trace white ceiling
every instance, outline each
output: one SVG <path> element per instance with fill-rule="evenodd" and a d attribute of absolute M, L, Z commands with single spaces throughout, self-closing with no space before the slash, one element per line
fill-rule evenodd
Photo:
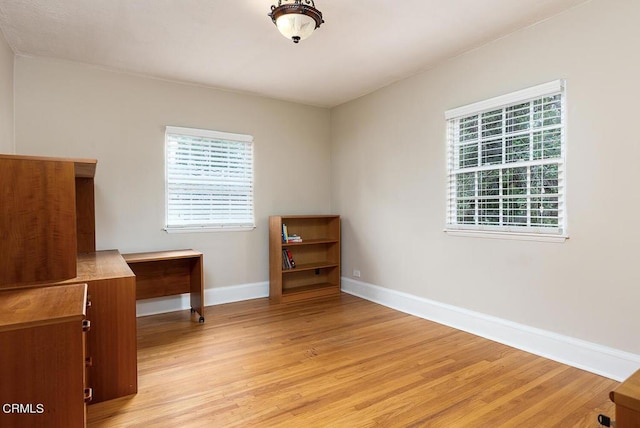
<path fill-rule="evenodd" d="M 296 45 L 281 36 L 267 15 L 273 0 L 0 0 L 0 27 L 7 41 L 16 54 L 64 59 L 162 78 L 251 93 L 318 106 L 331 107 L 363 95 L 431 67 L 437 63 L 563 11 L 588 0 L 316 0 L 316 7 L 322 11 L 326 22 L 309 38 Z"/>

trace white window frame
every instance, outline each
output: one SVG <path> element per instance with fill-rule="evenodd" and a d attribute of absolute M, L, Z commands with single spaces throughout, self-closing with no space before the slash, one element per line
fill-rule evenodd
<path fill-rule="evenodd" d="M 445 232 L 452 235 L 459 236 L 563 242 L 568 238 L 566 210 L 566 111 L 565 80 L 557 80 L 508 94 L 464 106 L 446 111 L 445 116 L 447 123 L 447 167 L 448 179 L 446 225 Z M 560 133 L 560 155 L 549 158 L 536 159 L 533 155 L 533 134 L 546 129 L 544 126 L 532 130 L 533 116 L 529 120 L 527 129 L 511 133 L 506 129 L 505 111 L 510 107 L 559 94 L 561 104 L 560 125 L 554 125 L 551 131 Z M 541 194 L 534 194 L 532 190 L 532 171 L 544 165 L 557 165 L 557 226 L 541 226 L 539 222 L 543 214 L 535 215 L 534 204 L 544 198 L 544 186 Z M 501 159 L 500 163 L 482 164 L 482 144 L 490 138 L 482 136 L 481 119 L 483 113 L 497 111 L 502 110 L 502 132 L 491 137 L 493 144 L 497 138 L 501 138 L 502 145 L 500 151 Z M 503 187 L 503 176 L 511 169 L 526 170 L 526 195 L 517 195 L 518 201 L 526 200 L 526 215 L 516 215 L 523 224 L 515 224 L 512 216 L 504 214 L 506 201 L 511 200 L 515 201 L 516 196 L 504 193 L 508 187 Z M 493 216 L 495 224 L 482 223 L 479 207 L 489 199 L 480 193 L 481 186 L 479 182 L 480 174 L 486 171 L 496 171 L 499 178 L 498 195 L 491 197 L 498 206 L 499 214 Z M 517 138 L 512 135 L 528 135 L 531 154 L 527 160 L 506 161 L 506 141 L 510 138 Z M 478 133 L 476 138 L 471 137 L 471 142 L 463 141 L 460 132 L 461 121 L 472 120 L 476 115 L 478 119 Z M 476 193 L 472 196 L 460 197 L 458 190 L 458 174 L 474 174 L 475 182 L 470 188 Z M 473 166 L 462 165 L 460 150 L 463 145 L 473 150 L 474 140 L 478 148 L 477 165 Z M 475 215 L 471 216 L 459 212 L 458 199 L 470 201 L 475 208 Z"/>
<path fill-rule="evenodd" d="M 165 232 L 172 233 L 226 231 L 243 231 L 255 229 L 254 192 L 253 137 L 249 135 L 182 127 L 167 126 L 165 132 Z M 182 160 L 187 166 L 178 166 L 176 160 Z M 201 189 L 206 189 L 203 195 Z"/>

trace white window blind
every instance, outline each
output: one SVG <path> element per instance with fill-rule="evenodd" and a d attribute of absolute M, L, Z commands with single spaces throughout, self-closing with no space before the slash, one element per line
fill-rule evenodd
<path fill-rule="evenodd" d="M 448 179 L 447 230 L 483 231 L 487 232 L 560 235 L 566 235 L 564 168 L 565 158 L 564 82 L 559 80 L 470 105 L 447 111 Z"/>
<path fill-rule="evenodd" d="M 214 229 L 242 229 L 255 227 L 253 199 L 253 137 L 246 135 L 168 126 L 165 133 L 166 157 L 166 231 L 188 231 Z"/>

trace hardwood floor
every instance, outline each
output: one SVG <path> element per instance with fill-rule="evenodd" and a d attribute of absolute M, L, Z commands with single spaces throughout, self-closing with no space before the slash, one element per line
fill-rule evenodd
<path fill-rule="evenodd" d="M 137 395 L 88 406 L 89 427 L 329 427 L 596 427 L 598 412 L 613 416 L 613 406 L 607 394 L 617 382 L 372 303 L 347 294 L 322 300 L 276 305 L 261 299 L 206 308 L 206 324 L 194 323 L 188 311 L 138 318 L 138 351 L 139 391 Z"/>

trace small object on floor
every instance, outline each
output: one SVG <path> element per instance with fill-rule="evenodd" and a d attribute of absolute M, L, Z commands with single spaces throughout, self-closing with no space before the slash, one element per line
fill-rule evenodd
<path fill-rule="evenodd" d="M 598 417 L 598 421 L 600 425 L 607 427 L 611 427 L 611 421 L 610 417 L 607 416 L 602 414 L 599 414 Z"/>

